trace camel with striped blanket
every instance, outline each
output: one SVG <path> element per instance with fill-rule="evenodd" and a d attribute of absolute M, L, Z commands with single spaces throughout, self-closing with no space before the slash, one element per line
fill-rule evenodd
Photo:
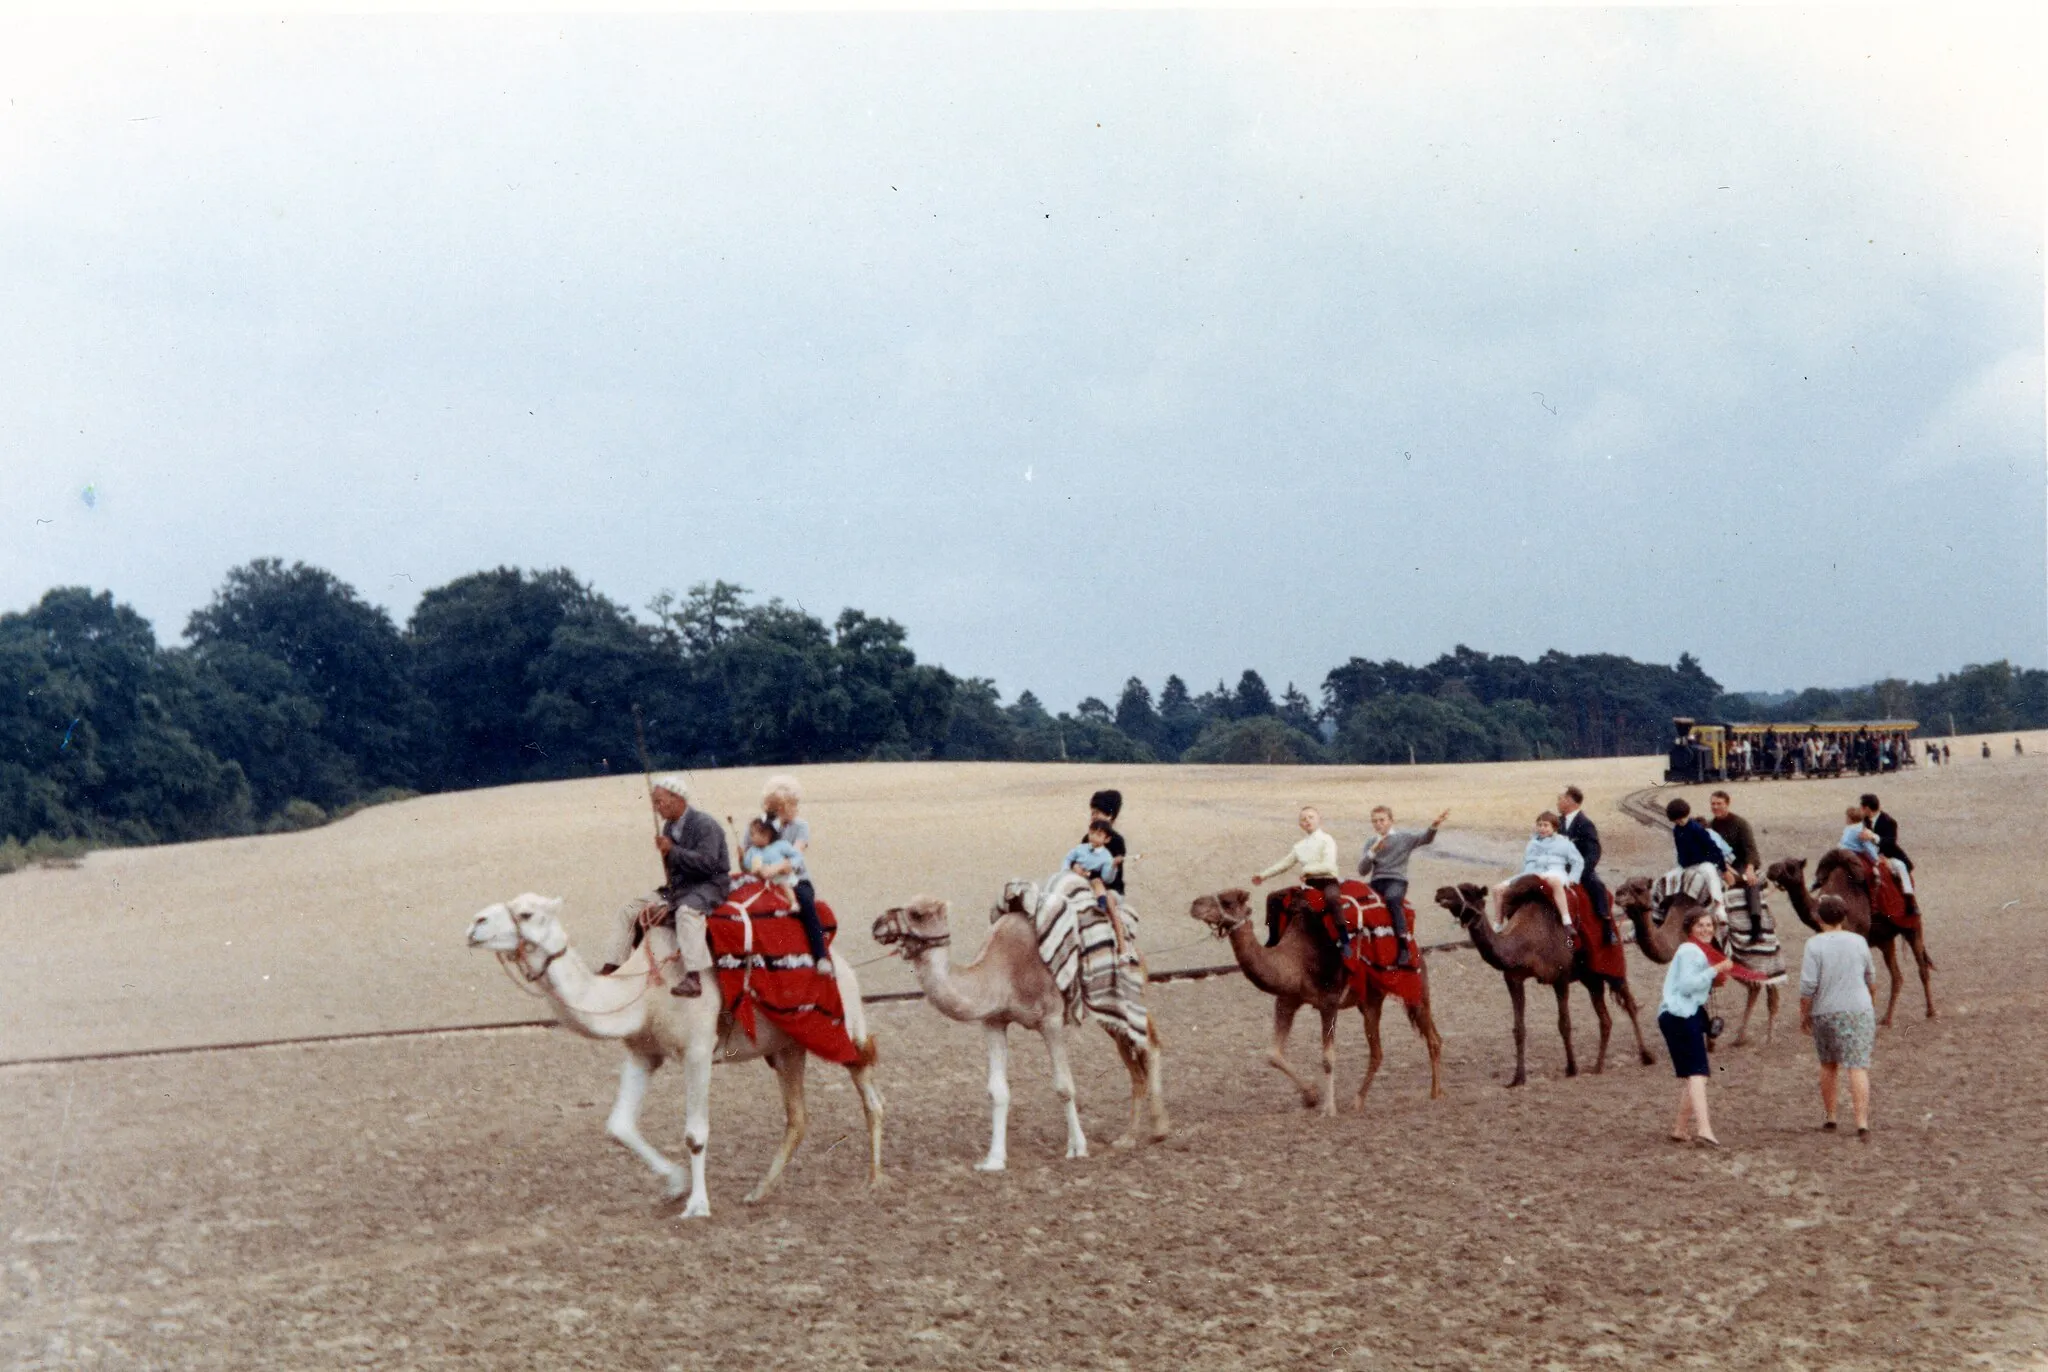
<path fill-rule="evenodd" d="M 928 1004 L 949 1019 L 984 1026 L 989 1061 L 988 1092 L 991 1103 L 990 1151 L 975 1169 L 996 1173 L 1006 1169 L 1009 1102 L 1007 1030 L 1012 1024 L 1043 1036 L 1051 1064 L 1054 1090 L 1066 1114 L 1068 1159 L 1088 1156 L 1088 1141 L 1079 1117 L 1066 1039 L 1071 1003 L 1042 954 L 1033 915 L 1036 903 L 1014 885 L 1006 890 L 1006 905 L 996 907 L 989 936 L 976 960 L 955 970 L 949 963 L 949 906 L 945 901 L 923 896 L 881 915 L 871 930 L 877 943 L 893 946 L 914 968 Z M 1129 1022 L 1095 1016 L 1109 1034 L 1131 1079 L 1131 1103 L 1128 1127 L 1110 1146 L 1120 1148 L 1134 1146 L 1149 1113 L 1149 1139 L 1164 1139 L 1169 1127 L 1161 1080 L 1161 1043 L 1155 1026 L 1146 1018 L 1141 1039 Z"/>

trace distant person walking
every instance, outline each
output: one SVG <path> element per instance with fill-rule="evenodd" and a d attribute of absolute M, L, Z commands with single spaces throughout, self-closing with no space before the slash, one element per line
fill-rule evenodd
<path fill-rule="evenodd" d="M 1733 966 L 1712 945 L 1716 920 L 1710 909 L 1696 908 L 1688 920 L 1684 940 L 1673 955 L 1664 980 L 1658 1023 L 1667 1044 L 1674 1070 L 1681 1082 L 1678 1109 L 1670 1137 L 1680 1143 L 1692 1140 L 1707 1146 L 1719 1147 L 1709 1113 L 1706 1090 L 1709 1073 L 1707 998 L 1717 979 Z M 1689 1119 L 1697 1129 L 1688 1133 Z"/>
<path fill-rule="evenodd" d="M 1843 928 L 1847 913 L 1846 904 L 1836 895 L 1823 895 L 1816 901 L 1814 914 L 1823 931 L 1808 940 L 1803 956 L 1800 981 L 1802 1030 L 1812 1035 L 1820 1066 L 1820 1094 L 1825 1114 L 1823 1131 L 1837 1130 L 1838 1076 L 1843 1068 L 1848 1072 L 1852 1105 L 1859 1140 L 1867 1140 L 1869 1133 L 1869 1070 L 1875 1031 L 1874 1005 L 1871 994 L 1875 974 L 1869 947 L 1864 937 Z"/>

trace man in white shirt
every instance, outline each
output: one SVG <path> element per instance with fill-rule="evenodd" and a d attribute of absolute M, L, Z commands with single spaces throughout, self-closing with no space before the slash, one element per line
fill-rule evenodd
<path fill-rule="evenodd" d="M 1258 886 L 1298 865 L 1302 868 L 1302 885 L 1316 887 L 1322 895 L 1325 909 L 1334 915 L 1339 913 L 1339 890 L 1338 847 L 1334 838 L 1321 830 L 1319 812 L 1312 806 L 1303 806 L 1297 821 L 1305 837 L 1296 843 L 1285 858 L 1251 878 L 1253 886 Z M 1284 896 L 1276 891 L 1267 901 L 1267 946 L 1277 945 L 1280 935 L 1278 908 Z M 1339 918 L 1340 953 L 1348 946 L 1348 934 Z"/>

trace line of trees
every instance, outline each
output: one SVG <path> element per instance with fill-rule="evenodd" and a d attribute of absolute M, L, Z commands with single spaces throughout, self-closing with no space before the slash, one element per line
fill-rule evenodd
<path fill-rule="evenodd" d="M 390 796 L 636 769 L 635 705 L 656 765 L 733 765 L 916 759 L 1251 763 L 1465 761 L 1661 752 L 1673 715 L 1793 718 L 1907 714 L 1973 731 L 2048 725 L 2048 674 L 1992 663 L 1924 684 L 1886 682 L 1851 692 L 1810 691 L 1767 707 L 1726 695 L 1689 655 L 1668 667 L 1611 655 L 1496 657 L 1461 647 L 1424 667 L 1354 658 L 1328 673 L 1314 701 L 1290 683 L 1277 698 L 1255 670 L 1199 694 L 1171 675 L 1156 694 L 1132 677 L 1112 705 L 1094 696 L 1055 714 L 1027 690 L 1006 705 L 994 683 L 917 661 L 900 624 L 846 608 L 831 622 L 719 580 L 658 598 L 638 617 L 565 571 L 481 571 L 427 591 L 404 627 L 324 569 L 265 559 L 233 569 L 175 646 L 159 643 L 149 622 L 104 591 L 53 589 L 28 611 L 0 616 L 0 845 L 155 842 L 303 827 Z"/>

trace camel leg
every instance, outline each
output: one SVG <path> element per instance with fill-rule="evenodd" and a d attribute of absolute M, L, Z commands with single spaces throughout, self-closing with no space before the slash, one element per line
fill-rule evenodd
<path fill-rule="evenodd" d="M 1655 1057 L 1645 1043 L 1640 1025 L 1638 1004 L 1625 981 L 1617 981 L 1610 984 L 1610 989 L 1616 1001 L 1628 1016 L 1638 1049 L 1640 1063 L 1646 1066 L 1655 1063 Z"/>
<path fill-rule="evenodd" d="M 1408 1006 L 1408 1016 L 1412 1025 L 1425 1044 L 1429 1056 L 1431 1077 L 1430 1099 L 1442 1098 L 1441 1075 L 1441 1062 L 1442 1040 L 1433 1019 L 1433 1013 L 1426 999 L 1420 1006 Z"/>
<path fill-rule="evenodd" d="M 1068 1142 L 1065 1156 L 1070 1159 L 1084 1158 L 1088 1156 L 1087 1140 L 1078 1113 L 1075 1084 L 1066 1046 L 1063 1021 L 1056 1016 L 1049 1017 L 1043 1034 L 1051 1064 L 1054 1091 L 1061 1101 L 1067 1126 Z"/>
<path fill-rule="evenodd" d="M 1007 1118 L 1010 1101 L 1010 1092 L 1007 1077 L 1007 1033 L 1005 1025 L 987 1024 L 986 1031 L 989 1061 L 988 1092 L 991 1103 L 991 1136 L 988 1154 L 976 1167 L 977 1171 L 996 1172 L 1006 1170 Z"/>
<path fill-rule="evenodd" d="M 1526 1081 L 1525 989 L 1523 979 L 1516 977 L 1507 977 L 1507 982 L 1513 1009 L 1513 1029 L 1516 1052 L 1516 1063 L 1514 1075 L 1508 1084 L 1510 1088 L 1522 1086 Z"/>
<path fill-rule="evenodd" d="M 681 1196 L 687 1188 L 690 1173 L 649 1144 L 639 1130 L 639 1122 L 650 1079 L 661 1063 L 661 1058 L 629 1050 L 621 1074 L 618 1094 L 606 1124 L 607 1132 L 664 1180 L 667 1197 L 671 1199 Z"/>
<path fill-rule="evenodd" d="M 870 1189 L 882 1184 L 882 1147 L 884 1107 L 881 1094 L 873 1079 L 874 1069 L 871 1056 L 849 1067 L 849 1072 L 861 1102 L 869 1135 Z"/>
<path fill-rule="evenodd" d="M 1926 1008 L 1926 1017 L 1932 1019 L 1937 1017 L 1931 990 L 1931 975 L 1934 969 L 1933 961 L 1926 951 L 1923 932 L 1915 930 L 1908 942 L 1908 947 L 1913 956 L 1922 985 Z"/>
<path fill-rule="evenodd" d="M 708 1145 L 710 1076 L 712 1065 L 713 1042 L 708 1035 L 690 1042 L 684 1054 L 683 1067 L 685 1086 L 685 1125 L 686 1145 L 690 1158 L 690 1189 L 688 1199 L 681 1213 L 682 1218 L 707 1218 L 711 1214 L 705 1180 L 705 1158 Z"/>
<path fill-rule="evenodd" d="M 1599 1026 L 1599 1047 L 1593 1074 L 1602 1074 L 1612 1032 L 1612 1017 L 1606 1002 L 1606 989 L 1604 983 L 1596 978 L 1586 983 Z"/>
<path fill-rule="evenodd" d="M 1774 985 L 1766 988 L 1767 1020 L 1765 1032 L 1765 1046 L 1770 1046 L 1774 1040 L 1775 1022 L 1779 1014 L 1780 995 L 1779 988 Z"/>
<path fill-rule="evenodd" d="M 1578 1073 L 1573 1044 L 1569 1000 L 1569 993 L 1572 983 L 1568 978 L 1555 986 L 1558 1005 L 1558 1025 L 1565 1049 L 1567 1078 L 1575 1077 Z"/>
<path fill-rule="evenodd" d="M 756 1204 L 766 1198 L 777 1186 L 787 1163 L 807 1133 L 807 1109 L 803 1087 L 808 1054 L 802 1048 L 791 1046 L 769 1060 L 777 1076 L 785 1110 L 785 1132 L 764 1179 L 743 1199 L 748 1204 Z"/>
<path fill-rule="evenodd" d="M 1151 1078 L 1150 1063 L 1156 1050 L 1148 1046 L 1142 1049 L 1133 1047 L 1120 1035 L 1105 1024 L 1105 1028 L 1129 1076 L 1131 1092 L 1129 1117 L 1125 1131 L 1111 1142 L 1111 1147 L 1120 1149 L 1132 1147 L 1136 1144 L 1148 1098 Z M 1154 1140 L 1163 1135 L 1163 1131 L 1155 1131 Z"/>
<path fill-rule="evenodd" d="M 1163 1042 L 1153 1021 L 1148 1016 L 1147 1047 L 1145 1062 L 1147 1099 L 1151 1120 L 1151 1141 L 1158 1142 L 1166 1138 L 1170 1128 L 1170 1122 L 1163 1091 Z"/>
<path fill-rule="evenodd" d="M 1381 1034 L 1381 1020 L 1385 995 L 1384 989 L 1368 980 L 1365 997 L 1358 1006 L 1362 1017 L 1369 1049 L 1369 1060 L 1364 1079 L 1351 1107 L 1356 1112 L 1362 1112 L 1372 1083 L 1383 1062 L 1383 1048 Z"/>
<path fill-rule="evenodd" d="M 1336 1112 L 1334 1077 L 1336 1058 L 1337 1009 L 1319 1012 L 1321 1021 L 1321 1049 L 1322 1083 L 1319 1100 L 1320 1112 L 1327 1117 L 1335 1118 Z"/>
<path fill-rule="evenodd" d="M 1730 1047 L 1739 1047 L 1745 1045 L 1747 1038 L 1747 1028 L 1752 1014 L 1763 988 L 1755 985 L 1747 985 L 1745 1006 L 1737 1032 L 1731 1042 Z"/>
<path fill-rule="evenodd" d="M 1300 1092 L 1304 1108 L 1315 1108 L 1318 1102 L 1317 1090 L 1289 1066 L 1285 1052 L 1294 1019 L 1301 1005 L 1300 1001 L 1284 997 L 1276 997 L 1273 1043 L 1268 1056 L 1269 1063 L 1291 1081 Z"/>
<path fill-rule="evenodd" d="M 1889 974 L 1890 988 L 1886 1010 L 1879 1022 L 1879 1028 L 1892 1026 L 1895 1008 L 1901 992 L 1902 975 L 1896 951 L 1896 941 L 1884 943 L 1882 950 L 1883 958 Z"/>

